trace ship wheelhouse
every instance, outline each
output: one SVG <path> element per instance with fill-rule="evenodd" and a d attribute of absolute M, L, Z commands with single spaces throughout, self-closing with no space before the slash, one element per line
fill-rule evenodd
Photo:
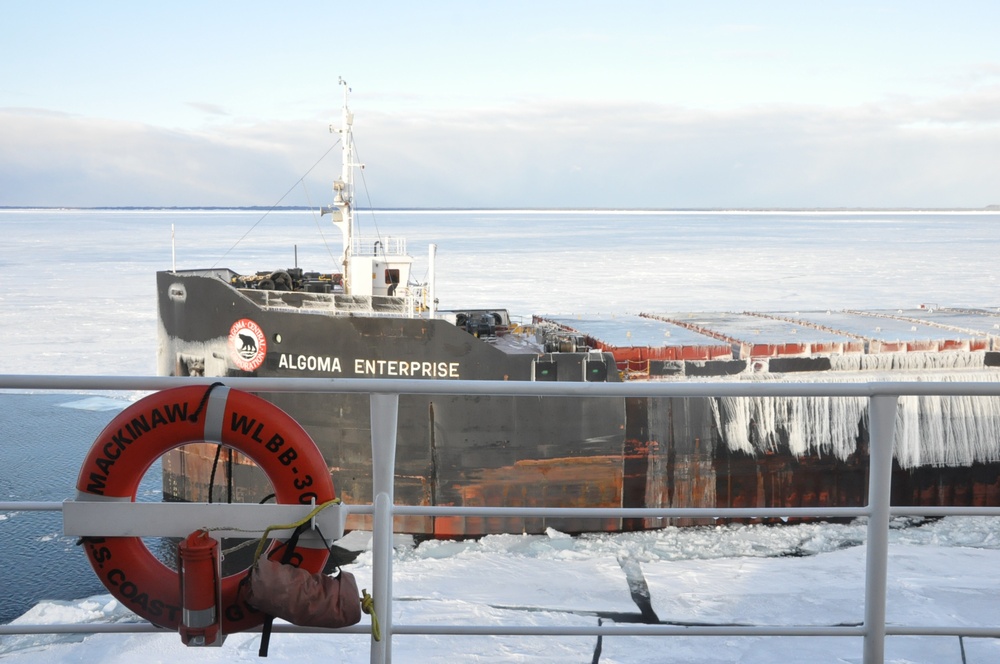
<path fill-rule="evenodd" d="M 353 295 L 390 297 L 403 295 L 409 283 L 413 258 L 406 253 L 406 239 L 395 237 L 383 237 L 373 238 L 353 237 L 347 277 Z"/>

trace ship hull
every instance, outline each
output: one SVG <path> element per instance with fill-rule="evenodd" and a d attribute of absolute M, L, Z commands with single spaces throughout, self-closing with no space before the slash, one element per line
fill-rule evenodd
<path fill-rule="evenodd" d="M 394 487 L 396 504 L 414 505 L 590 507 L 761 507 L 860 506 L 867 498 L 867 432 L 860 422 L 855 453 L 842 457 L 775 444 L 764 454 L 734 451 L 720 433 L 718 413 L 710 399 L 664 398 L 567 398 L 400 395 Z M 508 353 L 445 320 L 321 313 L 316 307 L 331 297 L 291 292 L 262 294 L 232 287 L 218 272 L 159 273 L 159 372 L 164 375 L 514 380 L 584 380 L 596 356 L 610 368 L 598 379 L 619 380 L 611 353 Z M 310 433 L 327 460 L 339 498 L 350 504 L 372 501 L 371 408 L 366 394 L 267 393 L 260 395 L 292 415 Z M 190 445 L 165 455 L 162 462 L 164 495 L 169 500 L 262 500 L 272 491 L 264 475 L 242 458 L 216 460 L 215 445 Z M 471 537 L 494 533 L 537 533 L 552 528 L 565 532 L 636 530 L 697 523 L 690 520 L 640 519 L 560 519 L 396 516 L 395 531 L 440 538 Z M 895 504 L 1000 504 L 1000 475 L 994 462 L 967 468 L 896 468 L 893 490 Z M 370 517 L 355 515 L 347 522 L 348 529 L 370 529 Z"/>

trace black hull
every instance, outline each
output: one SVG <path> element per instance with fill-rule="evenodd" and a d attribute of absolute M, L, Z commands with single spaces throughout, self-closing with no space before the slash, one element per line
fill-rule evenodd
<path fill-rule="evenodd" d="M 794 454 L 781 443 L 764 455 L 733 451 L 720 435 L 709 399 L 466 397 L 401 395 L 400 399 L 395 495 L 397 504 L 422 505 L 602 507 L 649 507 L 860 506 L 867 499 L 867 431 L 860 426 L 856 453 L 844 459 L 818 453 Z M 590 353 L 505 352 L 447 321 L 322 313 L 317 308 L 333 296 L 294 292 L 264 293 L 233 288 L 216 273 L 158 273 L 160 326 L 159 371 L 162 375 L 379 378 L 457 378 L 471 380 L 583 380 Z M 290 413 L 311 434 L 327 460 L 338 495 L 348 504 L 372 501 L 369 398 L 365 395 L 267 393 L 260 395 Z M 893 488 L 894 504 L 1000 505 L 1000 465 L 979 462 L 971 468 L 896 468 Z M 396 517 L 396 531 L 436 537 L 467 537 L 495 533 L 539 533 L 550 527 L 565 532 L 635 530 L 689 524 L 691 520 L 634 519 L 618 520 Z M 215 448 L 203 444 L 174 451 L 163 458 L 164 492 L 167 499 L 207 501 Z M 233 465 L 235 500 L 256 502 L 271 492 L 264 475 L 239 460 Z M 212 485 L 213 499 L 221 500 L 227 483 L 220 468 Z M 603 353 L 608 380 L 620 380 L 610 353 Z M 352 517 L 347 528 L 370 529 L 368 517 Z"/>

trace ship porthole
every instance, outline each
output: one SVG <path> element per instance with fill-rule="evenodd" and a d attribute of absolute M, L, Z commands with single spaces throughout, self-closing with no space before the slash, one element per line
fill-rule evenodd
<path fill-rule="evenodd" d="M 282 342 L 282 338 L 279 332 L 273 335 L 274 342 L 279 344 Z"/>

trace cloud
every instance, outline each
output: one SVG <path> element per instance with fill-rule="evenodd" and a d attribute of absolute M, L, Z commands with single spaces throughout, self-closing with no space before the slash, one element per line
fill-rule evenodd
<path fill-rule="evenodd" d="M 118 122 L 60 114 L 6 109 L 0 111 L 0 178 L 5 184 L 0 194 L 0 205 L 96 206 L 270 205 L 298 176 L 292 176 L 299 164 L 309 162 L 309 157 L 294 150 L 299 141 L 291 127 L 278 137 L 273 127 L 232 128 L 206 133 L 172 130 L 135 123 Z"/>
<path fill-rule="evenodd" d="M 958 78 L 958 84 L 963 86 L 980 83 L 984 81 L 995 82 L 1000 78 L 1000 63 L 994 62 L 986 62 L 973 65 L 966 68 Z"/>
<path fill-rule="evenodd" d="M 216 116 L 228 117 L 232 115 L 228 110 L 217 104 L 202 102 L 187 102 L 187 105 L 207 115 Z"/>
<path fill-rule="evenodd" d="M 912 128 L 913 120 L 929 116 L 976 117 L 983 100 L 971 99 L 949 105 L 833 109 L 801 106 L 772 106 L 720 113 L 656 105 L 544 105 L 487 111 L 469 117 L 379 118 L 371 135 L 379 137 L 375 150 L 387 149 L 368 160 L 390 171 L 389 182 L 405 182 L 406 195 L 444 206 L 467 200 L 498 206 L 699 207 L 926 206 L 981 206 L 996 197 L 990 150 L 1000 149 L 1000 133 L 993 125 L 973 122 L 967 127 Z"/>
<path fill-rule="evenodd" d="M 368 164 L 359 205 L 388 207 L 978 207 L 997 202 L 994 156 L 1000 153 L 1000 90 L 983 86 L 963 95 L 926 102 L 904 98 L 849 108 L 773 105 L 712 112 L 675 105 L 527 101 L 503 107 L 389 113 L 355 107 L 359 157 Z M 0 108 L 0 205 L 271 205 L 295 183 L 337 139 L 326 132 L 328 119 L 291 123 L 212 123 L 211 128 L 188 132 L 58 114 Z M 328 204 L 329 183 L 338 173 L 338 149 L 283 204 Z"/>

